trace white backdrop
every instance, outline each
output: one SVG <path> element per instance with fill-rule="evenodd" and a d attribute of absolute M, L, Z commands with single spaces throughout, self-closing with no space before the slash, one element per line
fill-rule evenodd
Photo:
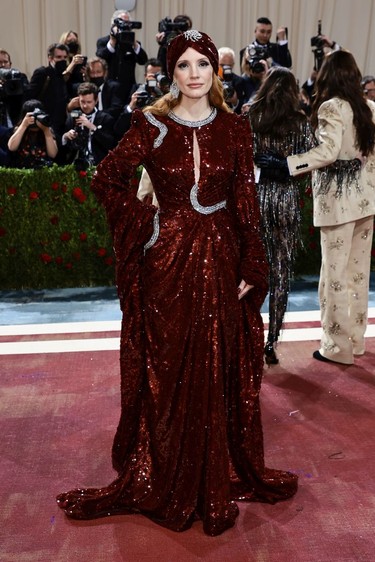
<path fill-rule="evenodd" d="M 155 37 L 159 20 L 167 16 L 174 18 L 177 14 L 187 14 L 193 19 L 193 27 L 209 33 L 218 47 L 229 46 L 237 53 L 252 40 L 256 19 L 261 16 L 269 16 L 274 26 L 273 41 L 278 25 L 288 26 L 289 46 L 293 59 L 293 70 L 297 78 L 302 82 L 309 76 L 314 62 L 310 44 L 311 37 L 316 35 L 318 20 L 322 19 L 322 32 L 352 52 L 363 74 L 375 74 L 375 2 L 370 0 L 174 0 L 135 0 L 135 8 L 131 13 L 133 19 L 142 22 L 143 26 L 136 34 L 149 56 L 156 56 L 157 48 Z M 13 66 L 25 72 L 30 77 L 36 67 L 47 64 L 46 50 L 50 43 L 58 41 L 63 32 L 71 29 L 77 31 L 82 45 L 83 55 L 94 56 L 97 38 L 109 33 L 110 19 L 115 7 L 115 0 L 1 0 L 0 25 L 0 47 L 9 51 L 12 57 Z M 143 80 L 143 67 L 137 70 L 139 80 Z M 235 71 L 239 73 L 239 56 Z"/>

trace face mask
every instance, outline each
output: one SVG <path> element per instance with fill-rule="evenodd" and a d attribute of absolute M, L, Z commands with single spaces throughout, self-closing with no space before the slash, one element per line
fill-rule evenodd
<path fill-rule="evenodd" d="M 79 49 L 79 45 L 77 42 L 73 41 L 72 42 L 68 42 L 67 45 L 69 49 L 70 54 L 75 55 L 77 54 Z"/>
<path fill-rule="evenodd" d="M 90 81 L 95 84 L 98 88 L 104 83 L 104 77 L 93 77 L 95 78 L 91 78 Z"/>
<path fill-rule="evenodd" d="M 66 60 L 55 61 L 55 70 L 58 75 L 60 75 L 65 71 L 67 67 L 67 63 Z"/>

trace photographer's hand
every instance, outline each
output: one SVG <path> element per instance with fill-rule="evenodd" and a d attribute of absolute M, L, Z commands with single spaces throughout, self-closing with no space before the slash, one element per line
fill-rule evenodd
<path fill-rule="evenodd" d="M 279 27 L 277 31 L 276 38 L 277 41 L 287 41 L 287 34 L 286 27 Z"/>
<path fill-rule="evenodd" d="M 9 150 L 13 152 L 17 151 L 24 135 L 28 127 L 35 125 L 35 119 L 32 113 L 27 113 L 23 119 L 21 123 L 15 130 L 8 142 L 8 146 Z"/>
<path fill-rule="evenodd" d="M 63 141 L 71 141 L 75 139 L 78 135 L 78 133 L 73 129 L 72 129 L 67 132 L 63 134 Z"/>
<path fill-rule="evenodd" d="M 76 124 L 84 127 L 92 131 L 94 131 L 96 130 L 96 126 L 90 121 L 84 113 L 77 118 L 76 123 Z"/>

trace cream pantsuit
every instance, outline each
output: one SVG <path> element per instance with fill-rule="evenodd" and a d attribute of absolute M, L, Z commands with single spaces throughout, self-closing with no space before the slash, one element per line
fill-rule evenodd
<path fill-rule="evenodd" d="M 368 257 L 371 251 L 373 228 L 373 216 L 333 227 L 321 227 L 321 240 L 322 260 L 319 287 L 319 297 L 323 332 L 321 340 L 321 354 L 336 361 L 346 364 L 353 364 L 353 355 L 364 354 L 365 346 L 364 336 L 367 324 L 368 299 L 370 266 L 370 261 Z"/>
<path fill-rule="evenodd" d="M 369 280 L 373 226 L 375 210 L 375 156 L 374 152 L 364 160 L 356 147 L 356 133 L 353 123 L 353 113 L 349 103 L 339 98 L 333 98 L 321 104 L 318 113 L 318 129 L 316 134 L 320 144 L 306 153 L 291 156 L 287 159 L 291 176 L 314 170 L 313 183 L 314 225 L 321 228 L 321 242 L 322 260 L 319 286 L 322 332 L 320 355 L 342 364 L 353 364 L 353 355 L 365 353 L 365 335 L 367 324 Z M 333 163 L 346 166 L 349 172 L 339 176 L 326 167 Z M 375 102 L 367 101 L 371 110 L 375 121 Z M 357 159 L 357 171 L 350 170 L 351 163 Z"/>

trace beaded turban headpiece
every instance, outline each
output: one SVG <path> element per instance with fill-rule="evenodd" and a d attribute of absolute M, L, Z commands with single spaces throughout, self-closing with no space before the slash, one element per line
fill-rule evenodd
<path fill-rule="evenodd" d="M 194 49 L 208 58 L 214 70 L 217 75 L 219 66 L 218 59 L 218 51 L 211 38 L 203 32 L 195 30 L 188 30 L 183 33 L 178 35 L 172 39 L 167 48 L 167 68 L 169 77 L 172 81 L 175 66 L 178 60 L 185 51 L 190 47 Z"/>

